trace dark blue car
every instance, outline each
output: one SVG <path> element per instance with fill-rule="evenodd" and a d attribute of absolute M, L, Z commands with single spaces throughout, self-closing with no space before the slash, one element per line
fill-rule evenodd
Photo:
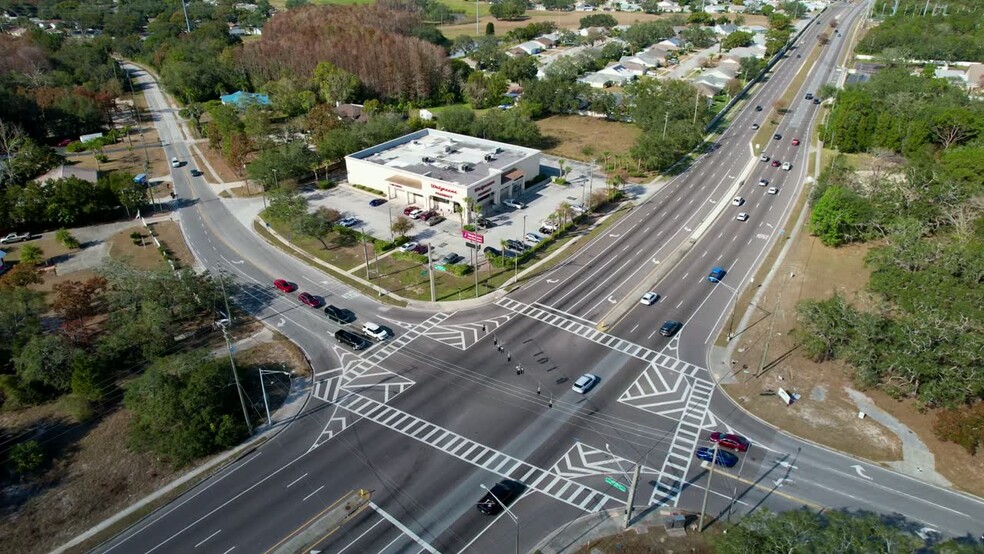
<path fill-rule="evenodd" d="M 718 449 L 717 454 L 716 464 L 729 468 L 736 465 L 739 457 L 729 452 Z M 695 456 L 702 460 L 709 462 L 713 460 L 714 454 L 714 449 L 707 447 L 700 447 L 695 451 Z"/>
<path fill-rule="evenodd" d="M 723 279 L 726 274 L 726 270 L 720 267 L 714 267 L 707 278 L 707 280 L 713 283 L 717 283 Z"/>
<path fill-rule="evenodd" d="M 386 203 L 385 199 L 378 198 L 370 201 L 369 205 L 375 207 Z"/>

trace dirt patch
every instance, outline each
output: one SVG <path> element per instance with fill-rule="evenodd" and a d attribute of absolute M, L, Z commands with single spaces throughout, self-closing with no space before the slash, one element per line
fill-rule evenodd
<path fill-rule="evenodd" d="M 555 145 L 544 151 L 550 154 L 573 159 L 589 160 L 606 152 L 617 154 L 628 152 L 641 132 L 636 126 L 626 123 L 609 121 L 592 117 L 574 116 L 552 116 L 536 122 L 540 130 L 548 139 L 554 140 Z M 589 153 L 585 154 L 586 147 Z"/>
<path fill-rule="evenodd" d="M 161 221 L 150 224 L 151 228 L 157 233 L 157 238 L 165 248 L 169 255 L 176 263 L 177 267 L 182 268 L 192 267 L 195 263 L 195 259 L 187 245 L 181 232 L 179 224 L 174 221 Z"/>
<path fill-rule="evenodd" d="M 877 461 L 899 460 L 902 454 L 901 441 L 893 433 L 870 418 L 860 420 L 857 416 L 857 408 L 843 389 L 852 385 L 842 363 L 817 364 L 801 356 L 792 330 L 796 328 L 796 305 L 801 300 L 826 298 L 838 291 L 854 303 L 864 303 L 859 292 L 871 273 L 862 263 L 870 246 L 851 246 L 835 249 L 826 247 L 805 231 L 800 233 L 773 281 L 755 306 L 755 314 L 745 329 L 732 328 L 738 323 L 733 320 L 726 331 L 737 334 L 737 344 L 732 360 L 737 384 L 725 385 L 725 389 L 745 408 L 760 417 L 792 433 L 852 454 Z M 802 397 L 787 408 L 774 393 L 781 388 Z M 746 299 L 737 308 L 743 313 L 750 300 Z"/>
<path fill-rule="evenodd" d="M 206 178 L 209 182 L 222 183 L 240 181 L 244 180 L 237 172 L 233 170 L 219 152 L 209 146 L 207 142 L 198 143 L 198 151 L 192 149 L 192 157 L 194 161 L 190 163 L 191 167 L 196 168 L 204 173 Z M 209 164 L 202 163 L 201 158 L 198 154 L 199 150 Z"/>
<path fill-rule="evenodd" d="M 574 554 L 591 554 L 597 552 L 605 553 L 638 554 L 669 553 L 675 552 L 695 554 L 710 553 L 714 552 L 712 540 L 719 532 L 715 527 L 707 528 L 703 534 L 692 530 L 682 537 L 669 537 L 661 525 L 646 527 L 636 525 L 615 535 L 592 540 L 576 550 Z M 697 516 L 688 516 L 688 520 L 694 520 Z M 688 525 L 693 524 L 693 521 L 688 521 Z"/>
<path fill-rule="evenodd" d="M 304 376 L 310 375 L 310 368 L 302 351 L 292 342 L 278 332 L 273 332 L 273 340 L 257 345 L 239 353 L 237 357 L 237 363 L 244 367 L 262 367 L 263 369 L 288 371 L 295 375 Z"/>

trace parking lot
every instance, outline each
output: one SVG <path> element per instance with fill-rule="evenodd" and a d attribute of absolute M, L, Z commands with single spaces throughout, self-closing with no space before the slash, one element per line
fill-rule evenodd
<path fill-rule="evenodd" d="M 490 228 L 477 231 L 484 237 L 484 245 L 501 249 L 501 241 L 508 239 L 521 240 L 526 232 L 538 233 L 541 223 L 549 218 L 563 201 L 575 206 L 587 201 L 589 190 L 603 190 L 605 185 L 603 176 L 596 172 L 592 183 L 589 178 L 586 164 L 565 164 L 569 184 L 564 186 L 552 184 L 550 180 L 529 188 L 517 199 L 527 205 L 525 209 L 515 209 L 501 205 L 484 211 L 483 216 L 495 224 Z M 391 200 L 379 206 L 370 206 L 370 201 L 381 197 L 350 186 L 342 185 L 333 189 L 312 191 L 304 193 L 313 208 L 324 206 L 360 220 L 354 228 L 380 239 L 388 240 L 392 239 L 391 222 L 402 216 L 407 204 Z M 433 226 L 417 220 L 410 234 L 415 241 L 430 245 L 439 257 L 452 251 L 468 258 L 467 248 L 461 234 L 462 214 L 443 214 L 447 220 Z M 558 175 L 556 159 L 544 156 L 541 171 L 551 176 Z"/>

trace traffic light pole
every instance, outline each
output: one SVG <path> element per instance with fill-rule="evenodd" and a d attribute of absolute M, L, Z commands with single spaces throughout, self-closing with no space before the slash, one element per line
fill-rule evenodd
<path fill-rule="evenodd" d="M 715 465 L 716 465 L 718 450 L 718 443 L 715 443 L 714 445 L 710 470 L 707 487 L 706 487 L 701 510 L 698 526 L 698 532 L 703 532 L 704 528 L 704 522 L 708 498 L 711 487 Z"/>

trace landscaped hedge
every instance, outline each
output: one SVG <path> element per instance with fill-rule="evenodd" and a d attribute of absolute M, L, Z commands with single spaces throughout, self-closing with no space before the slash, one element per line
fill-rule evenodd
<path fill-rule="evenodd" d="M 419 254 L 415 252 L 406 252 L 400 251 L 392 254 L 392 258 L 399 260 L 406 260 L 413 261 L 419 263 L 427 263 L 427 256 L 423 254 Z"/>
<path fill-rule="evenodd" d="M 385 196 L 386 194 L 385 192 L 369 187 L 362 185 L 356 184 L 352 184 L 352 186 L 358 189 L 377 195 L 381 196 Z"/>
<path fill-rule="evenodd" d="M 452 264 L 446 266 L 446 271 L 453 274 L 457 276 L 463 276 L 468 274 L 473 271 L 473 267 L 469 264 Z"/>

